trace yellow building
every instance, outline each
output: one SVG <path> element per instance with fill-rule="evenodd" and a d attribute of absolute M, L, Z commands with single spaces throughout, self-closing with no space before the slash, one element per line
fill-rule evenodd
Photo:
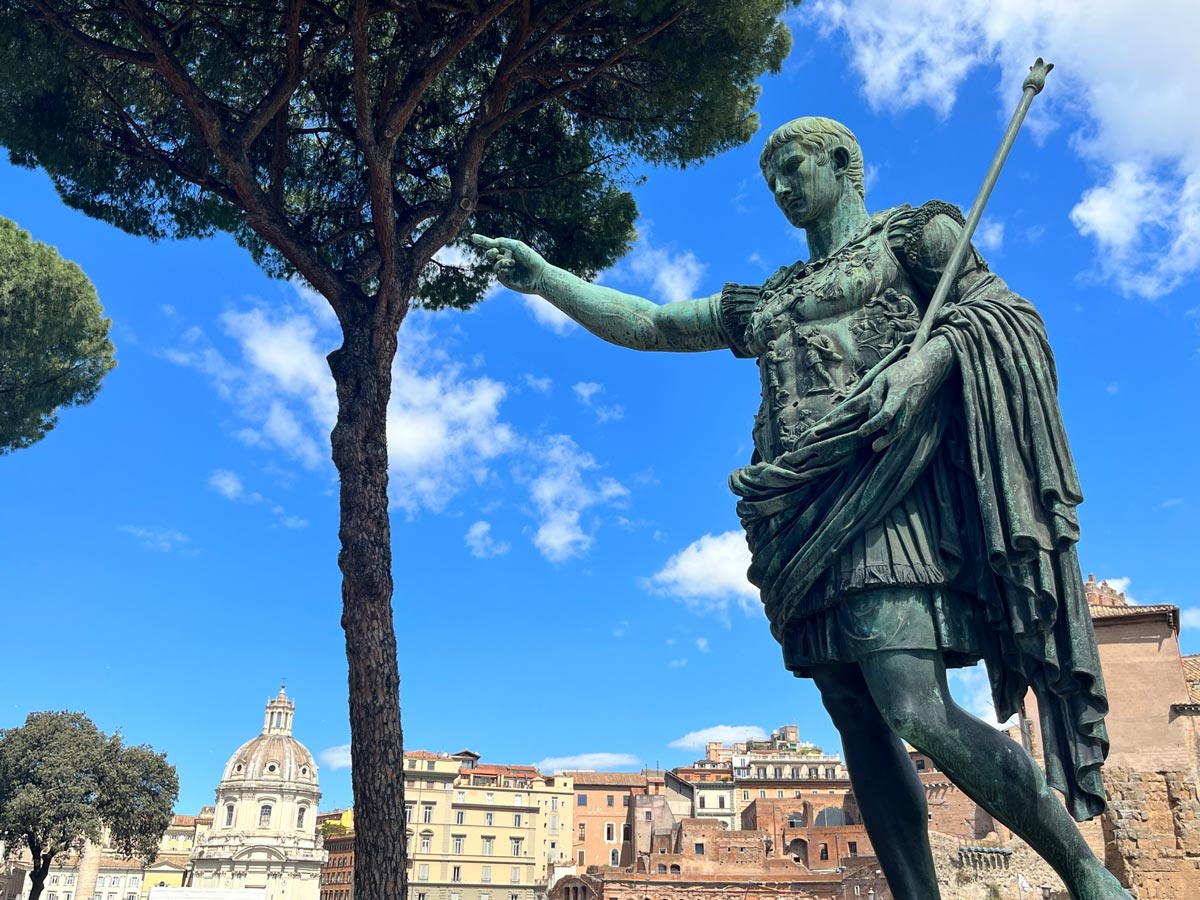
<path fill-rule="evenodd" d="M 535 900 L 544 896 L 553 865 L 567 865 L 571 860 L 573 782 L 570 776 L 544 775 L 532 766 L 478 764 L 479 756 L 467 750 L 452 755 L 415 751 L 405 755 L 406 817 L 410 856 L 409 900 Z"/>

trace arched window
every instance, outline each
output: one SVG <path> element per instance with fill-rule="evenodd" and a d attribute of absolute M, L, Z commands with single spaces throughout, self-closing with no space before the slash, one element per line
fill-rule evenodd
<path fill-rule="evenodd" d="M 656 865 L 655 874 L 667 874 L 667 868 L 666 864 L 660 863 Z"/>
<path fill-rule="evenodd" d="M 299 806 L 297 813 L 296 828 L 299 830 L 304 828 L 307 809 L 305 806 Z"/>
<path fill-rule="evenodd" d="M 232 827 L 234 816 L 234 804 L 230 803 L 225 806 L 225 818 L 224 827 Z"/>
<path fill-rule="evenodd" d="M 679 864 L 670 864 L 670 874 L 676 875 L 680 874 L 681 870 Z"/>
<path fill-rule="evenodd" d="M 619 851 L 615 848 L 610 851 L 610 866 L 617 866 L 619 863 Z"/>
<path fill-rule="evenodd" d="M 259 820 L 258 827 L 269 827 L 271 823 L 272 807 L 270 804 L 263 804 L 260 808 Z"/>

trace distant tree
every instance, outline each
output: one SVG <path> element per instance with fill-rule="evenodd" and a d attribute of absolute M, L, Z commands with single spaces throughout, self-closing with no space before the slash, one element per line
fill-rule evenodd
<path fill-rule="evenodd" d="M 126 747 L 118 733 L 107 737 L 85 715 L 75 712 L 42 712 L 29 714 L 23 727 L 0 731 L 0 838 L 11 850 L 27 847 L 33 860 L 29 900 L 39 899 L 51 865 L 59 855 L 82 850 L 85 841 L 98 842 L 106 829 L 109 844 L 124 856 L 153 862 L 179 792 L 176 770 L 162 755 L 145 746 Z"/>
<path fill-rule="evenodd" d="M 89 404 L 99 391 L 102 378 L 115 366 L 113 345 L 108 338 L 110 320 L 104 318 L 94 287 L 77 265 L 60 257 L 52 247 L 34 241 L 14 223 L 0 217 L 0 455 L 33 445 L 55 426 L 59 407 Z"/>
<path fill-rule="evenodd" d="M 566 267 L 588 276 L 612 263 L 630 244 L 636 208 L 626 186 L 633 161 L 684 166 L 746 141 L 757 128 L 755 78 L 782 67 L 791 39 L 779 17 L 795 0 L 111 0 L 0 0 L 0 139 L 16 164 L 45 167 L 66 203 L 136 234 L 193 238 L 226 230 L 273 276 L 302 276 L 331 303 L 344 341 L 328 358 L 339 402 L 331 452 L 340 477 L 342 599 L 348 661 L 352 772 L 357 828 L 354 892 L 357 900 L 397 900 L 407 893 L 406 842 L 387 465 L 386 416 L 399 328 L 412 305 L 468 307 L 480 298 L 491 276 L 460 253 L 438 254 L 474 230 L 522 238 Z"/>

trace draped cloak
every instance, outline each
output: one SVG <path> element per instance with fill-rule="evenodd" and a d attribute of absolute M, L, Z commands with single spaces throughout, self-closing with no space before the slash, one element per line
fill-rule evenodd
<path fill-rule="evenodd" d="M 1032 304 L 1010 291 L 1003 281 L 985 270 L 937 316 L 933 333 L 949 341 L 960 377 L 951 376 L 916 414 L 908 428 L 881 453 L 871 450 L 872 436 L 855 433 L 867 414 L 850 421 L 836 410 L 809 429 L 795 449 L 769 461 L 755 461 L 729 476 L 753 557 L 748 578 L 759 587 L 773 633 L 780 642 L 789 623 L 814 611 L 806 606 L 819 580 L 849 543 L 883 519 L 926 472 L 935 480 L 938 503 L 959 527 L 942 529 L 939 552 L 961 569 L 960 583 L 969 583 L 987 625 L 984 655 L 996 711 L 1002 721 L 1018 713 L 1028 688 L 1037 696 L 1048 784 L 1063 792 L 1068 810 L 1078 822 L 1097 816 L 1106 806 L 1100 771 L 1109 746 L 1103 719 L 1108 709 L 1097 649 L 1075 549 L 1079 534 L 1076 506 L 1083 500 L 1057 401 L 1057 375 L 1042 321 Z M 908 349 L 902 344 L 861 380 L 854 395 L 867 391 L 875 378 Z"/>

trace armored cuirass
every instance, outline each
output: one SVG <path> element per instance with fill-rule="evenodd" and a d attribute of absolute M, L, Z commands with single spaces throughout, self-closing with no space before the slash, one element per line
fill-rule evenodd
<path fill-rule="evenodd" d="M 852 392 L 861 377 L 898 345 L 910 341 L 918 328 L 925 300 L 893 253 L 880 222 L 873 222 L 870 229 L 824 260 L 809 264 L 800 263 L 782 269 L 764 284 L 748 322 L 747 346 L 758 359 L 762 386 L 762 404 L 756 417 L 753 436 L 758 457 L 769 461 L 795 448 L 802 434 Z"/>

